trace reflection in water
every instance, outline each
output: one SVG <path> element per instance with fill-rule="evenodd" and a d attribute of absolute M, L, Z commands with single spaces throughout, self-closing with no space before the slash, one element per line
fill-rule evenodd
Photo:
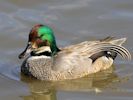
<path fill-rule="evenodd" d="M 101 72 L 91 75 L 90 74 L 88 78 L 88 76 L 80 79 L 69 80 L 53 82 L 47 81 L 41 81 L 31 78 L 26 77 L 22 75 L 21 76 L 21 80 L 27 83 L 31 92 L 31 95 L 25 96 L 22 98 L 25 100 L 57 100 L 56 95 L 56 91 L 60 90 L 65 91 L 73 91 L 90 92 L 88 91 L 102 92 L 103 89 L 108 87 L 108 89 L 110 85 L 111 87 L 111 84 L 118 81 L 119 80 L 120 80 L 118 76 L 114 73 L 113 72 L 114 67 L 112 66 L 111 68 L 105 71 Z"/>
<path fill-rule="evenodd" d="M 53 86 L 51 82 L 40 81 L 35 79 L 26 77 L 22 75 L 22 81 L 26 82 L 28 84 L 30 92 L 31 92 L 31 95 L 23 96 L 23 100 L 56 100 L 56 91 Z"/>
<path fill-rule="evenodd" d="M 32 92 L 31 95 L 25 96 L 23 96 L 23 100 L 56 100 L 56 94 L 55 90 L 46 89 L 44 93 L 44 90 L 42 93 L 40 92 L 41 93 L 37 92 Z"/>

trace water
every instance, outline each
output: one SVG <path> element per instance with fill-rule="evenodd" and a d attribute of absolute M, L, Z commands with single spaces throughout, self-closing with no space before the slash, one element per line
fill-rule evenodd
<path fill-rule="evenodd" d="M 23 0 L 0 0 L 0 41 L 1 39 L 0 46 L 0 96 L 0 100 L 101 100 L 105 99 L 112 100 L 132 100 L 133 96 L 132 94 L 133 92 L 132 86 L 133 80 L 133 74 L 132 61 L 124 61 L 118 57 L 115 62 L 115 70 L 113 74 L 108 74 L 105 72 L 99 73 L 95 75 L 88 78 L 83 78 L 75 80 L 70 81 L 52 82 L 44 82 L 37 80 L 25 77 L 20 75 L 20 67 L 22 61 L 17 58 L 18 54 L 22 51 L 25 46 L 27 41 L 27 37 L 30 30 L 33 25 L 38 23 L 47 24 L 53 28 L 56 36 L 58 45 L 60 46 L 64 46 L 80 42 L 86 40 L 92 40 L 105 37 L 111 35 L 119 38 L 122 37 L 128 37 L 125 47 L 129 49 L 132 55 L 133 50 L 132 46 L 133 40 L 132 41 L 133 35 L 133 27 L 133 0 L 71 0 L 29 0 L 31 1 Z"/>

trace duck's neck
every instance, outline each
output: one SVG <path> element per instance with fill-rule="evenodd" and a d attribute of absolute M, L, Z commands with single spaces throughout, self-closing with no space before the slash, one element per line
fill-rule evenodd
<path fill-rule="evenodd" d="M 57 46 L 56 44 L 56 40 L 50 47 L 52 52 L 52 56 L 56 55 L 60 50 Z"/>

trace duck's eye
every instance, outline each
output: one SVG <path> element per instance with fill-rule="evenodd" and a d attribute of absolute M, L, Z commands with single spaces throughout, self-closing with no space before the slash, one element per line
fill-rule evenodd
<path fill-rule="evenodd" d="M 45 35 L 41 34 L 40 37 L 43 37 Z"/>

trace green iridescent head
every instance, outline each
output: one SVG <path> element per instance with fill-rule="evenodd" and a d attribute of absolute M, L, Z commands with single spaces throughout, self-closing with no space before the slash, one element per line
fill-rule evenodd
<path fill-rule="evenodd" d="M 20 59 L 24 57 L 25 53 L 30 50 L 30 51 L 34 51 L 32 50 L 37 49 L 44 46 L 49 46 L 51 50 L 53 56 L 54 55 L 59 51 L 59 50 L 56 44 L 56 42 L 53 30 L 48 26 L 40 24 L 39 25 L 35 25 L 30 32 L 29 37 L 28 43 L 26 48 L 19 56 Z"/>

